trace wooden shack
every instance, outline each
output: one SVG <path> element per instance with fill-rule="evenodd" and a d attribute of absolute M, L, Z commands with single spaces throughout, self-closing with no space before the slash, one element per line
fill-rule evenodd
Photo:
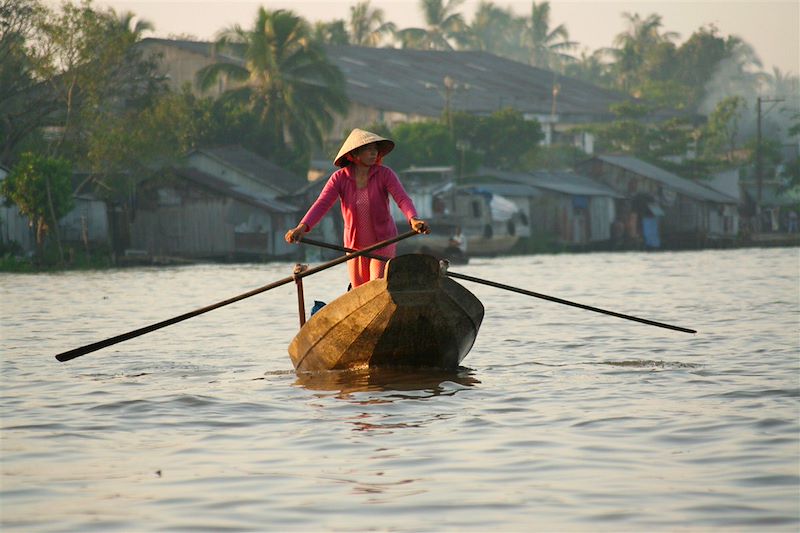
<path fill-rule="evenodd" d="M 577 167 L 580 172 L 604 184 L 626 198 L 617 202 L 618 222 L 622 223 L 628 237 L 637 237 L 631 232 L 643 231 L 642 219 L 656 217 L 661 238 L 666 246 L 694 246 L 704 244 L 711 240 L 733 240 L 738 235 L 738 200 L 699 182 L 683 178 L 662 168 L 629 155 L 600 155 L 583 162 Z"/>

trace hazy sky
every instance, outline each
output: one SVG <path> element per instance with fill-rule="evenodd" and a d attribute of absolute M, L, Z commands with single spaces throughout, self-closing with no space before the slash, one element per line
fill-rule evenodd
<path fill-rule="evenodd" d="M 775 65 L 785 72 L 797 74 L 800 70 L 800 0 L 734 0 L 668 1 L 636 0 L 620 1 L 598 0 L 551 0 L 551 26 L 564 23 L 573 39 L 590 50 L 611 45 L 614 36 L 626 29 L 621 13 L 625 12 L 638 13 L 643 17 L 653 13 L 662 15 L 663 29 L 680 33 L 680 43 L 698 28 L 713 23 L 723 35 L 737 35 L 752 45 L 768 71 Z M 149 35 L 165 37 L 170 34 L 190 34 L 203 39 L 211 39 L 219 29 L 235 23 L 250 26 L 258 6 L 262 5 L 268 9 L 291 9 L 311 21 L 348 18 L 350 6 L 357 0 L 96 0 L 96 6 L 110 6 L 119 11 L 131 11 L 153 23 L 156 31 Z M 383 9 L 386 19 L 395 22 L 399 27 L 422 26 L 423 22 L 418 0 L 371 0 L 371 6 Z M 532 0 L 496 0 L 495 5 L 512 8 L 518 15 L 529 14 Z M 459 11 L 470 21 L 480 0 L 466 0 Z"/>

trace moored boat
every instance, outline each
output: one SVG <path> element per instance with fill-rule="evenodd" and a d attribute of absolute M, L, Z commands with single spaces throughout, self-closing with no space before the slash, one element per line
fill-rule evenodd
<path fill-rule="evenodd" d="M 297 372 L 365 368 L 398 367 L 456 369 L 474 344 L 484 313 L 483 305 L 472 293 L 446 275 L 446 265 L 431 256 L 422 254 L 408 254 L 391 259 L 387 264 L 385 278 L 373 280 L 344 294 L 321 309 L 304 324 L 289 346 L 289 354 Z"/>

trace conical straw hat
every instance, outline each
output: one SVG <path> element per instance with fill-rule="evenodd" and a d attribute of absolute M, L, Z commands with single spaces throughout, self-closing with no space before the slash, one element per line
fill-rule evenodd
<path fill-rule="evenodd" d="M 378 143 L 379 158 L 385 155 L 393 150 L 395 144 L 392 140 L 381 137 L 374 133 L 357 128 L 352 130 L 340 149 L 333 163 L 339 167 L 343 167 L 349 164 L 345 156 L 352 151 L 365 145 L 373 143 Z"/>

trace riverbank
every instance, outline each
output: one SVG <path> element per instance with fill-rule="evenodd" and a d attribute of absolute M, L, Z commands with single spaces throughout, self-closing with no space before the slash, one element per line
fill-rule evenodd
<path fill-rule="evenodd" d="M 133 267 L 155 267 L 206 264 L 265 263 L 292 260 L 288 258 L 281 259 L 229 257 L 222 259 L 180 257 L 176 256 L 154 255 L 143 251 L 129 250 L 124 254 L 116 257 L 107 251 L 102 250 L 91 253 L 74 253 L 69 248 L 63 263 L 51 250 L 46 253 L 44 259 L 38 260 L 34 257 L 8 253 L 0 256 L 0 272 L 15 273 L 37 273 L 69 271 L 113 269 L 121 269 Z M 669 245 L 656 249 L 648 248 L 641 244 L 601 242 L 580 245 L 559 243 L 545 238 L 521 240 L 505 256 L 571 253 L 624 252 L 646 251 L 650 252 L 692 250 L 697 251 L 718 249 L 800 247 L 800 233 L 754 233 L 735 239 L 720 240 L 690 241 Z"/>

